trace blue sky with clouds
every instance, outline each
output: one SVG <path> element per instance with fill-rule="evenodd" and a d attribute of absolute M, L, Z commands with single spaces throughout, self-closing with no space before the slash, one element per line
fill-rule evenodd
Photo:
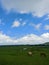
<path fill-rule="evenodd" d="M 45 42 L 48 42 L 48 39 L 49 39 L 49 1 L 48 0 L 37 0 L 37 1 L 36 0 L 12 0 L 12 1 L 11 0 L 4 0 L 4 1 L 3 0 L 0 0 L 0 37 L 2 37 L 2 39 L 0 39 L 0 44 L 2 45 L 2 44 L 8 44 L 9 43 L 9 44 L 20 44 L 21 42 L 22 44 L 26 44 L 26 43 L 32 44 L 33 43 L 33 44 L 36 44 L 36 43 L 38 44 L 38 43 L 43 43 L 45 38 L 47 39 Z M 5 41 L 5 43 L 2 42 L 2 40 L 4 40 Z M 35 39 L 36 37 L 38 38 L 37 40 Z M 24 43 L 23 40 L 27 42 Z M 5 36 L 5 40 L 4 40 L 4 36 Z M 5 41 L 7 39 L 7 41 Z M 43 39 L 42 41 L 41 39 Z M 44 37 L 46 37 L 44 38 Z M 14 40 L 12 41 L 12 40 Z M 13 41 L 15 41 L 13 42 Z M 38 41 L 40 41 L 38 42 Z M 9 42 L 7 43 L 7 42 Z M 47 5 L 46 4 L 47 4 Z M 40 39 L 40 40 L 39 39 Z M 29 40 L 30 40 L 30 41 Z M 34 42 L 34 43 L 33 43 Z"/>

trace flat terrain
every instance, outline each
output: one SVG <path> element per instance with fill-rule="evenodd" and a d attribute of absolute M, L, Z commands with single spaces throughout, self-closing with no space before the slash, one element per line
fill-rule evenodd
<path fill-rule="evenodd" d="M 19 46 L 0 46 L 0 65 L 49 65 L 49 46 L 34 46 L 24 45 L 26 46 L 21 45 Z M 28 54 L 29 51 L 33 52 L 32 53 L 32 55 L 30 57 Z M 45 53 L 46 55 L 46 57 L 40 55 L 41 53 Z"/>

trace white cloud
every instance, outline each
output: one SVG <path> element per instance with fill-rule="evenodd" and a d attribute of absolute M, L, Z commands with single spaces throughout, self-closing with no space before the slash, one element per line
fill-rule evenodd
<path fill-rule="evenodd" d="M 45 25 L 44 28 L 45 30 L 49 30 L 49 25 Z"/>
<path fill-rule="evenodd" d="M 43 42 L 42 38 L 39 37 L 39 36 L 32 34 L 25 36 L 19 39 L 18 38 L 18 43 L 25 44 L 34 44 L 32 45 L 37 44 L 41 44 Z"/>
<path fill-rule="evenodd" d="M 26 25 L 26 22 L 24 22 L 23 21 L 22 26 Z"/>
<path fill-rule="evenodd" d="M 30 12 L 34 13 L 35 16 L 39 16 L 40 17 L 44 15 L 49 13 L 49 0 L 11 0 L 13 1 L 9 0 L 1 0 L 2 4 L 3 7 L 9 11 L 9 10 L 13 9 L 18 11 L 22 13 L 26 12 Z"/>
<path fill-rule="evenodd" d="M 13 28 L 14 27 L 25 26 L 27 22 L 26 21 L 21 23 L 22 22 L 19 22 L 23 20 L 21 19 L 18 21 L 15 20 L 12 25 L 11 27 Z"/>
<path fill-rule="evenodd" d="M 25 36 L 18 39 L 17 38 L 17 43 L 20 44 L 34 44 L 32 45 L 37 44 L 41 44 L 47 42 L 49 42 L 49 33 L 45 33 L 43 34 L 39 36 L 38 36 L 34 34 L 30 34 Z"/>
<path fill-rule="evenodd" d="M 12 25 L 12 27 L 19 27 L 20 26 L 20 22 L 18 21 L 14 21 Z"/>
<path fill-rule="evenodd" d="M 35 23 L 31 23 L 29 24 L 35 28 L 35 29 L 39 30 L 42 24 L 43 23 L 33 24 Z"/>
<path fill-rule="evenodd" d="M 0 45 L 10 45 L 14 43 L 13 39 L 6 35 L 2 33 L 0 33 Z"/>
<path fill-rule="evenodd" d="M 39 36 L 38 36 L 34 34 L 30 34 L 25 36 L 18 39 L 14 39 L 9 36 L 6 35 L 2 33 L 0 33 L 0 45 L 14 45 L 25 44 L 23 45 L 28 44 L 34 44 L 32 45 L 37 44 L 41 44 L 45 42 L 49 42 L 49 33 L 45 33 Z"/>
<path fill-rule="evenodd" d="M 21 14 L 27 13 L 29 12 L 24 11 L 20 11 Z"/>
<path fill-rule="evenodd" d="M 45 33 L 41 35 L 43 38 L 49 38 L 49 33 Z"/>
<path fill-rule="evenodd" d="M 44 22 L 45 20 L 49 20 L 49 13 L 46 18 L 45 17 Z"/>
<path fill-rule="evenodd" d="M 45 33 L 40 36 L 42 37 L 44 42 L 49 42 L 49 33 Z"/>

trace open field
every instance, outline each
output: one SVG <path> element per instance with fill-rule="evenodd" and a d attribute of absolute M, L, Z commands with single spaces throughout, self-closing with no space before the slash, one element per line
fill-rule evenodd
<path fill-rule="evenodd" d="M 49 46 L 34 46 L 24 45 L 26 46 L 21 45 L 19 46 L 0 46 L 0 65 L 49 65 Z M 40 55 L 41 52 L 44 52 L 46 55 L 46 57 Z M 32 52 L 32 56 L 30 56 L 27 54 L 30 50 Z M 25 48 L 27 49 L 24 49 Z"/>

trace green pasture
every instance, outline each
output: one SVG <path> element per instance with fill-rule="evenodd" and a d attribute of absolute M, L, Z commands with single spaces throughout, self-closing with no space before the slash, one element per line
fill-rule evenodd
<path fill-rule="evenodd" d="M 49 65 L 49 46 L 33 46 L 29 45 L 31 46 L 27 45 L 21 45 L 19 46 L 0 46 L 0 65 Z M 40 56 L 40 53 L 43 52 L 46 54 L 46 57 Z M 32 56 L 29 56 L 27 53 L 30 51 L 33 53 Z M 24 48 L 27 48 L 25 51 Z"/>

